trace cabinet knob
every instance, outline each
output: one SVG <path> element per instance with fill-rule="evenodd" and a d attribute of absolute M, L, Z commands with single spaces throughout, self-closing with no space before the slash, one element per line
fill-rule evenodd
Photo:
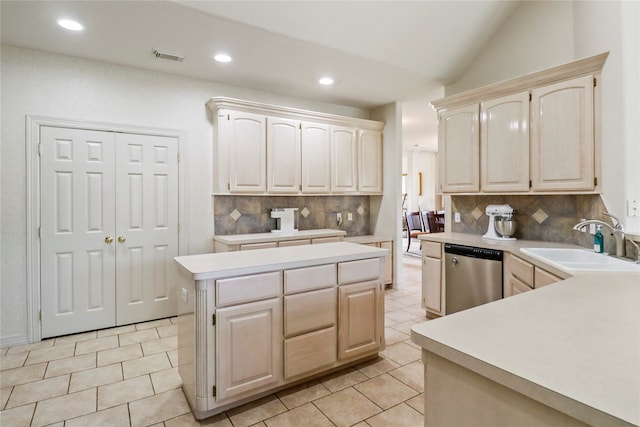
<path fill-rule="evenodd" d="M 109 236 L 106 236 L 104 240 L 105 242 L 109 244 L 113 242 L 113 237 Z"/>
<path fill-rule="evenodd" d="M 119 236 L 118 238 L 118 242 L 123 243 L 127 240 L 126 239 L 124 236 Z"/>

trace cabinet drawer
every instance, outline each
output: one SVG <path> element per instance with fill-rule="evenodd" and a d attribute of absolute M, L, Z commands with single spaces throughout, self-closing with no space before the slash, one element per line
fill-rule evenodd
<path fill-rule="evenodd" d="M 276 248 L 278 243 L 274 242 L 264 242 L 266 243 L 262 243 L 242 244 L 240 245 L 240 249 L 241 251 L 246 250 L 263 249 L 272 248 Z"/>
<path fill-rule="evenodd" d="M 339 263 L 338 266 L 338 283 L 342 284 L 365 281 L 370 280 L 379 279 L 381 272 L 381 258 L 373 258 L 369 259 Z"/>
<path fill-rule="evenodd" d="M 428 257 L 440 259 L 441 257 L 441 244 L 436 242 L 422 241 L 422 255 Z"/>
<path fill-rule="evenodd" d="M 333 286 L 337 284 L 337 268 L 336 264 L 327 264 L 318 266 L 287 270 L 284 273 L 284 288 L 285 294 L 290 294 Z"/>
<path fill-rule="evenodd" d="M 284 342 L 285 362 L 284 360 L 285 379 L 287 379 L 331 365 L 337 361 L 337 334 L 335 326 L 327 329 L 314 332 L 293 338 L 287 339 Z"/>
<path fill-rule="evenodd" d="M 534 281 L 534 269 L 533 265 L 526 261 L 516 256 L 512 255 L 510 257 L 510 270 L 512 275 L 515 276 L 523 282 L 529 287 L 533 287 Z"/>
<path fill-rule="evenodd" d="M 281 241 L 278 243 L 278 247 L 289 247 L 293 246 L 310 245 L 312 240 L 308 239 L 299 239 L 297 240 L 293 240 Z"/>
<path fill-rule="evenodd" d="M 293 295 L 285 296 L 284 301 L 284 335 L 288 337 L 332 326 L 336 324 L 337 306 L 337 288 L 333 288 Z"/>
<path fill-rule="evenodd" d="M 532 288 L 517 278 L 512 276 L 509 280 L 509 283 L 511 287 L 511 294 L 514 295 L 533 290 L 532 289 Z"/>
<path fill-rule="evenodd" d="M 534 272 L 534 288 L 538 288 L 563 280 L 563 279 L 551 273 L 536 266 Z"/>
<path fill-rule="evenodd" d="M 325 237 L 313 238 L 312 240 L 312 244 L 329 243 L 335 242 L 339 242 L 343 241 L 343 237 L 341 236 L 334 236 L 332 237 Z"/>
<path fill-rule="evenodd" d="M 281 290 L 281 272 L 272 272 L 268 273 L 218 280 L 216 282 L 216 307 L 225 306 L 271 298 L 280 296 Z"/>

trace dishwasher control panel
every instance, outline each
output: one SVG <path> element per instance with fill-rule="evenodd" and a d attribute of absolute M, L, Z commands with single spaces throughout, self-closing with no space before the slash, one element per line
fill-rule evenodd
<path fill-rule="evenodd" d="M 445 253 L 450 253 L 465 256 L 484 259 L 497 260 L 501 261 L 503 258 L 503 251 L 491 249 L 483 248 L 452 244 L 444 244 L 444 249 Z"/>

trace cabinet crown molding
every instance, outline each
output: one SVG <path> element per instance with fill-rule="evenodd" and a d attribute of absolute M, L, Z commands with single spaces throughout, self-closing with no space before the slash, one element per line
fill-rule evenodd
<path fill-rule="evenodd" d="M 223 109 L 227 109 L 231 110 L 257 114 L 274 115 L 285 118 L 314 121 L 328 124 L 346 126 L 354 126 L 363 129 L 382 131 L 386 123 L 377 121 L 306 110 L 260 103 L 249 101 L 225 97 L 212 97 L 206 102 L 206 106 L 213 112 Z"/>
<path fill-rule="evenodd" d="M 498 82 L 445 97 L 431 102 L 432 107 L 437 110 L 455 107 L 467 104 L 478 103 L 491 99 L 542 86 L 584 75 L 601 71 L 602 67 L 610 52 L 606 52 L 593 56 L 584 58 L 543 70 L 534 72 L 518 77 Z"/>

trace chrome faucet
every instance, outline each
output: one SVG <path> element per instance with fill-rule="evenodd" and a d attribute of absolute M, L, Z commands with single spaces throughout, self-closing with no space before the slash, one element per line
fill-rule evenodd
<path fill-rule="evenodd" d="M 599 220 L 588 220 L 582 221 L 577 224 L 573 226 L 573 230 L 580 230 L 586 226 L 590 224 L 595 224 L 607 227 L 611 232 L 615 239 L 616 245 L 616 257 L 625 257 L 626 253 L 625 246 L 625 237 L 624 230 L 623 226 L 621 222 L 617 217 L 613 215 L 608 213 L 603 213 L 611 218 L 616 221 L 613 226 L 609 224 Z"/>

